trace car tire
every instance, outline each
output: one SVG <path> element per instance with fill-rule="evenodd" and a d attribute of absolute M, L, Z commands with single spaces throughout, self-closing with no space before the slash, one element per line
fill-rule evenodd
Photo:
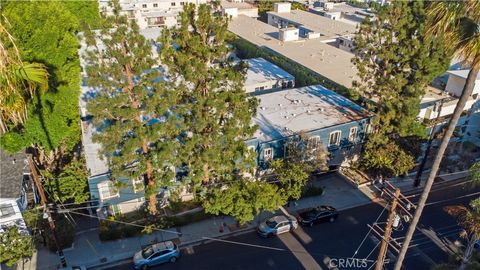
<path fill-rule="evenodd" d="M 332 223 L 337 219 L 335 217 L 331 217 L 329 220 L 330 223 Z"/>
<path fill-rule="evenodd" d="M 142 270 L 147 270 L 148 269 L 148 265 L 143 265 L 139 268 Z"/>
<path fill-rule="evenodd" d="M 169 263 L 175 263 L 176 262 L 178 258 L 176 257 L 171 257 L 169 261 L 171 262 Z"/>

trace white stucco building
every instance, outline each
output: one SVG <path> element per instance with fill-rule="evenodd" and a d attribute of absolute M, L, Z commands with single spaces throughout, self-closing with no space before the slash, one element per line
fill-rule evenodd
<path fill-rule="evenodd" d="M 258 8 L 252 4 L 244 1 L 245 0 L 229 0 L 227 1 L 221 1 L 221 5 L 222 13 L 232 17 L 233 18 L 237 17 L 239 15 L 243 15 L 254 18 L 260 17 L 258 15 Z"/>
<path fill-rule="evenodd" d="M 461 94 L 464 86 L 466 82 L 467 77 L 470 70 L 468 69 L 463 69 L 459 70 L 451 70 L 447 72 L 449 76 L 445 90 L 447 92 L 459 98 Z M 477 99 L 480 92 L 480 75 L 478 75 L 476 79 L 474 89 L 472 93 L 472 97 L 473 99 Z"/>
<path fill-rule="evenodd" d="M 123 13 L 132 19 L 135 19 L 141 29 L 159 27 L 163 27 L 165 26 L 169 28 L 177 25 L 177 21 L 179 14 L 183 9 L 183 6 L 189 3 L 192 3 L 196 5 L 204 4 L 211 1 L 209 0 L 120 0 L 120 3 Z M 108 0 L 99 0 L 99 6 L 100 10 L 109 13 Z"/>
<path fill-rule="evenodd" d="M 247 93 L 258 93 L 289 88 L 293 88 L 295 85 L 295 80 L 294 76 L 272 63 L 262 58 L 254 58 L 250 59 L 244 60 L 248 65 L 245 84 L 244 86 Z"/>
<path fill-rule="evenodd" d="M 419 119 L 432 120 L 438 117 L 444 117 L 453 114 L 456 105 L 465 85 L 469 70 L 467 69 L 462 69 L 458 70 L 451 70 L 447 71 L 448 79 L 444 90 L 432 87 L 431 86 L 427 87 L 426 92 L 421 102 L 420 107 L 421 110 L 419 115 Z M 466 111 L 470 110 L 475 103 L 478 103 L 480 91 L 480 76 L 478 76 L 472 94 L 468 99 L 464 109 Z"/>

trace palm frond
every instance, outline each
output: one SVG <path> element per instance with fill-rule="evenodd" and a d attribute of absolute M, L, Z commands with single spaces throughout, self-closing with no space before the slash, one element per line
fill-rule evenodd
<path fill-rule="evenodd" d="M 440 1 L 436 2 L 433 2 L 429 5 L 427 13 L 429 27 L 426 34 L 430 35 L 447 34 L 451 32 L 456 29 L 459 21 L 466 13 L 466 7 L 459 1 Z"/>
<path fill-rule="evenodd" d="M 38 87 L 42 92 L 48 88 L 48 72 L 46 68 L 43 64 L 37 63 L 28 63 L 23 65 L 16 70 L 16 75 L 23 80 L 28 83 Z"/>
<path fill-rule="evenodd" d="M 450 206 L 443 207 L 447 213 L 456 218 L 459 225 L 464 228 L 467 234 L 465 235 L 475 235 L 477 239 L 480 235 L 480 212 L 478 208 L 474 208 L 472 209 L 466 206 L 462 205 L 454 205 Z"/>
<path fill-rule="evenodd" d="M 464 0 L 467 11 L 468 17 L 472 18 L 474 21 L 479 22 L 480 22 L 480 1 L 476 0 Z"/>

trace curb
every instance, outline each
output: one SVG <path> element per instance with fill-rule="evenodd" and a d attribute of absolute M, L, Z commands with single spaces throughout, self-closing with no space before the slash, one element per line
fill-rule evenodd
<path fill-rule="evenodd" d="M 222 240 L 232 237 L 238 236 L 252 232 L 256 230 L 256 226 L 251 227 L 237 230 L 232 232 L 226 233 L 216 237 L 208 237 L 206 236 L 201 239 L 195 240 L 190 241 L 179 244 L 179 248 L 184 250 L 188 248 L 205 244 L 218 241 L 215 239 Z M 124 264 L 132 262 L 131 257 L 128 258 L 111 261 L 87 267 L 89 269 L 96 270 L 100 270 L 113 267 Z M 369 204 L 376 203 L 382 200 L 381 198 L 370 198 L 360 203 L 350 205 L 339 208 L 338 207 L 338 211 L 343 211 L 354 208 L 364 206 Z M 453 182 L 460 182 L 464 180 L 464 178 L 458 178 L 460 179 L 445 180 L 434 183 L 434 187 L 442 186 L 445 184 L 449 184 Z M 421 187 L 409 189 L 403 192 L 406 195 L 411 195 L 423 190 L 424 188 L 422 185 Z"/>
<path fill-rule="evenodd" d="M 432 191 L 436 190 L 435 189 L 435 187 L 442 187 L 442 186 L 454 183 L 459 183 L 464 182 L 465 178 L 466 177 L 462 177 L 462 178 L 447 180 L 438 181 L 433 183 L 432 187 Z M 419 187 L 414 187 L 403 192 L 404 195 L 412 195 L 417 193 L 421 193 L 424 189 L 424 187 L 423 185 Z"/>
<path fill-rule="evenodd" d="M 238 236 L 252 232 L 256 231 L 256 226 L 249 228 L 241 229 L 215 237 L 209 237 L 205 238 L 182 243 L 179 246 L 180 249 L 185 250 L 185 249 L 213 242 L 217 242 L 216 239 L 221 240 L 232 237 Z M 132 262 L 131 258 L 124 259 L 108 262 L 93 266 L 87 267 L 87 269 L 96 270 L 100 270 Z M 376 202 L 374 198 L 373 200 L 367 200 L 361 203 L 352 205 L 345 206 L 341 208 L 338 208 L 338 211 L 344 211 L 350 209 L 367 205 Z"/>

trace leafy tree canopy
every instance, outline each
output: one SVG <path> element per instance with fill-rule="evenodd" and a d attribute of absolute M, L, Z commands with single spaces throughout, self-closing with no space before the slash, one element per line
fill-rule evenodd
<path fill-rule="evenodd" d="M 252 137 L 257 127 L 251 125 L 251 120 L 256 111 L 258 102 L 255 98 L 247 96 L 243 87 L 246 65 L 235 65 L 228 60 L 230 49 L 227 43 L 233 38 L 227 30 L 228 18 L 213 14 L 210 6 L 201 5 L 197 8 L 193 5 L 186 5 L 180 17 L 180 26 L 171 30 L 164 29 L 161 38 L 162 47 L 161 54 L 162 63 L 167 66 L 169 81 L 176 82 L 175 89 L 178 100 L 174 112 L 179 121 L 178 127 L 182 130 L 181 143 L 177 157 L 185 169 L 185 176 L 181 177 L 181 182 L 189 188 L 203 204 L 206 212 L 217 214 L 226 214 L 234 216 L 239 222 L 244 223 L 252 219 L 262 209 L 271 211 L 282 204 L 282 198 L 277 192 L 277 187 L 269 183 L 253 182 L 245 177 L 247 172 L 252 173 L 255 166 L 253 155 L 249 154 L 245 140 Z"/>
<path fill-rule="evenodd" d="M 34 247 L 31 236 L 21 234 L 16 226 L 12 226 L 7 228 L 5 232 L 0 234 L 0 263 L 4 263 L 10 267 L 22 259 L 31 257 L 33 253 Z"/>
<path fill-rule="evenodd" d="M 412 149 L 404 149 L 405 143 L 400 144 L 397 137 L 426 137 L 425 127 L 417 119 L 420 108 L 419 104 L 427 86 L 435 77 L 445 72 L 450 63 L 451 51 L 444 46 L 444 41 L 443 37 L 428 38 L 426 26 L 427 18 L 425 13 L 426 3 L 422 1 L 395 1 L 388 5 L 376 7 L 378 19 L 374 20 L 367 19 L 363 21 L 355 38 L 356 48 L 356 55 L 352 61 L 358 70 L 359 80 L 354 82 L 354 88 L 363 97 L 374 102 L 367 105 L 377 113 L 373 122 L 376 134 L 367 142 L 364 153 L 364 166 L 369 169 L 390 175 L 404 174 L 414 166 Z"/>
<path fill-rule="evenodd" d="M 84 158 L 79 159 L 73 158 L 61 169 L 58 175 L 48 171 L 44 171 L 43 174 L 48 180 L 46 181 L 45 188 L 48 192 L 48 195 L 54 196 L 51 200 L 63 203 L 68 202 L 79 204 L 86 202 L 89 198 L 89 193 L 87 192 L 88 176 Z"/>
<path fill-rule="evenodd" d="M 325 147 L 323 147 L 320 141 L 302 132 L 290 137 L 286 143 L 286 157 L 283 159 L 272 160 L 269 164 L 269 168 L 272 169 L 275 176 L 279 183 L 281 194 L 288 200 L 296 200 L 300 198 L 303 190 L 309 178 L 310 173 L 328 170 L 328 152 Z"/>
<path fill-rule="evenodd" d="M 93 117 L 94 126 L 104 127 L 102 131 L 95 134 L 93 139 L 102 145 L 101 155 L 107 157 L 114 180 L 123 177 L 136 178 L 145 177 L 148 184 L 146 195 L 149 199 L 149 209 L 151 214 L 156 214 L 156 194 L 159 181 L 163 181 L 162 187 L 169 183 L 175 177 L 170 167 L 176 165 L 175 152 L 179 130 L 177 124 L 177 117 L 169 110 L 174 107 L 176 96 L 173 92 L 174 86 L 167 91 L 158 68 L 157 60 L 153 58 L 151 43 L 140 34 L 138 25 L 134 21 L 120 14 L 121 9 L 118 1 L 112 3 L 113 15 L 106 18 L 102 25 L 101 31 L 91 31 L 85 28 L 85 40 L 88 46 L 88 50 L 85 56 L 87 63 L 88 85 L 99 90 L 97 96 L 88 102 L 87 110 Z M 105 50 L 99 48 L 106 46 Z"/>
<path fill-rule="evenodd" d="M 276 186 L 262 181 L 236 181 L 231 184 L 226 185 L 213 191 L 211 197 L 204 203 L 205 211 L 217 215 L 221 214 L 230 215 L 236 219 L 240 224 L 244 224 L 250 221 L 263 210 L 272 212 L 278 209 L 279 206 L 286 203 L 284 195 L 283 197 Z"/>
<path fill-rule="evenodd" d="M 171 31 L 164 29 L 161 39 L 163 45 L 161 53 L 162 62 L 168 67 L 168 76 L 177 83 L 175 91 L 179 98 L 175 113 L 180 119 L 182 132 L 182 147 L 178 157 L 184 165 L 189 174 L 183 178 L 184 182 L 191 183 L 194 189 L 203 191 L 207 183 L 216 183 L 235 178 L 235 172 L 254 168 L 253 158 L 247 155 L 248 151 L 244 140 L 252 137 L 256 127 L 250 125 L 252 116 L 256 113 L 257 100 L 248 97 L 243 88 L 245 65 L 235 65 L 227 60 L 230 50 L 226 43 L 231 37 L 227 30 L 228 21 L 226 17 L 213 15 L 209 6 L 205 5 L 200 5 L 197 12 L 194 5 L 186 5 L 180 17 L 181 25 Z"/>
<path fill-rule="evenodd" d="M 384 137 L 380 134 L 372 134 L 365 146 L 363 157 L 363 165 L 378 174 L 384 175 L 389 177 L 393 176 L 406 175 L 410 169 L 411 169 L 415 166 L 414 158 L 399 146 L 397 142 Z"/>
<path fill-rule="evenodd" d="M 72 1 L 63 1 L 61 2 L 70 12 L 76 16 L 81 24 L 87 24 L 91 27 L 95 29 L 100 26 L 100 21 L 98 1 L 80 1 L 74 0 Z"/>
<path fill-rule="evenodd" d="M 23 148 L 36 144 L 47 151 L 51 151 L 63 145 L 70 150 L 79 141 L 80 137 L 78 106 L 78 101 L 80 78 L 80 70 L 78 56 L 78 43 L 75 33 L 79 27 L 78 19 L 60 2 L 49 1 L 33 2 L 21 1 L 23 2 L 7 2 L 3 7 L 3 14 L 11 26 L 9 30 L 15 39 L 23 60 L 30 62 L 40 62 L 47 66 L 49 73 L 49 90 L 43 95 L 36 95 L 32 103 L 28 107 L 28 119 L 22 127 L 7 133 L 0 138 L 1 147 L 13 153 Z"/>
<path fill-rule="evenodd" d="M 371 20 L 367 19 L 363 21 L 355 38 L 356 48 L 356 55 L 353 61 L 358 70 L 359 81 L 354 82 L 354 87 L 362 96 L 375 101 L 376 123 L 384 134 L 394 133 L 404 136 L 414 135 L 425 136 L 426 132 L 416 119 L 420 109 L 419 105 L 421 97 L 424 95 L 426 86 L 437 76 L 445 72 L 449 65 L 451 56 L 444 46 L 444 41 L 441 37 L 433 39 L 427 37 L 425 6 L 424 1 L 394 1 L 389 5 L 378 7 L 377 20 Z"/>

